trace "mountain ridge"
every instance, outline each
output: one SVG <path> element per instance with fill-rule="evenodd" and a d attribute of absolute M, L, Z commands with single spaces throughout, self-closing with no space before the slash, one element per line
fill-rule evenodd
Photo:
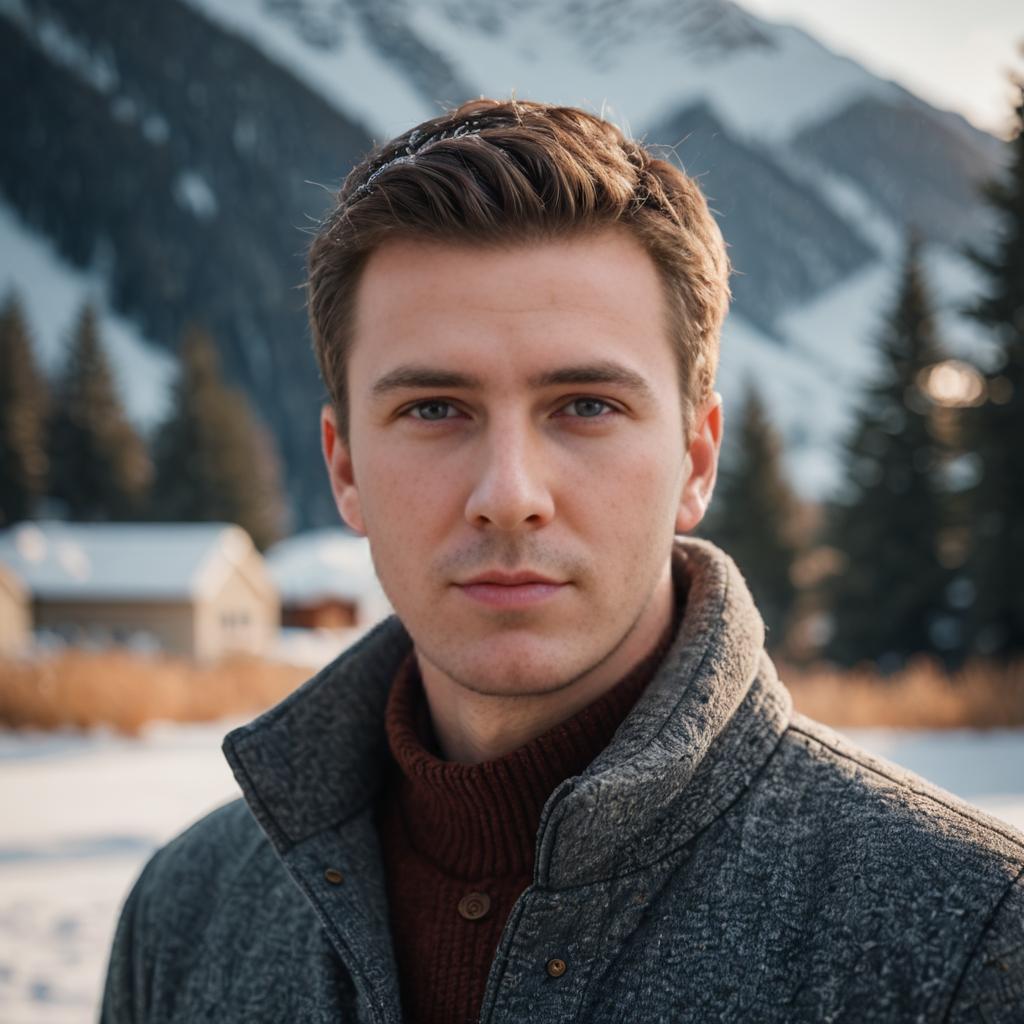
<path fill-rule="evenodd" d="M 6 55 L 5 88 L 27 99 L 16 112 L 11 151 L 0 160 L 2 198 L 76 266 L 100 268 L 108 281 L 111 306 L 138 321 L 141 334 L 169 353 L 189 318 L 203 320 L 218 339 L 229 378 L 246 389 L 279 438 L 296 525 L 324 524 L 337 518 L 320 463 L 316 411 L 325 393 L 314 371 L 301 297 L 305 243 L 348 169 L 373 143 L 474 94 L 506 94 L 515 82 L 531 84 L 519 94 L 603 109 L 652 144 L 666 147 L 710 193 L 737 268 L 734 311 L 725 329 L 720 389 L 729 402 L 738 394 L 739 369 L 727 349 L 774 368 L 769 408 L 785 435 L 798 489 L 819 498 L 836 482 L 827 470 L 857 387 L 872 365 L 865 307 L 881 312 L 907 220 L 923 221 L 942 272 L 944 324 L 968 350 L 978 339 L 955 309 L 974 281 L 959 247 L 984 236 L 988 224 L 975 187 L 999 169 L 1006 146 L 823 46 L 802 30 L 768 23 L 724 0 L 634 0 L 630 3 L 480 4 L 468 9 L 445 0 L 173 0 L 143 12 L 108 0 L 5 0 L 0 6 L 0 45 Z M 823 339 L 819 310 L 843 310 Z M 836 350 L 849 377 L 835 381 Z M 669 10 L 674 20 L 660 31 L 659 12 Z"/>

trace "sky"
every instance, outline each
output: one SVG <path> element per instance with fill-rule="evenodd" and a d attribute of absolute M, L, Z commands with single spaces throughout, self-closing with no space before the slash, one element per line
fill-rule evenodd
<path fill-rule="evenodd" d="M 979 127 L 1005 138 L 1012 123 L 1012 90 L 1007 75 L 1011 70 L 1024 75 L 1024 58 L 1019 51 L 1024 42 L 1024 0 L 737 0 L 741 6 L 770 20 L 788 22 L 802 27 L 832 49 L 853 58 L 877 74 L 895 80 L 935 106 L 958 111 Z"/>

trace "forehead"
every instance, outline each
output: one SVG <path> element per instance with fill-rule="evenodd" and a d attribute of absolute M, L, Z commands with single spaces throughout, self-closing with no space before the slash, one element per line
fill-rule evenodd
<path fill-rule="evenodd" d="M 641 362 L 653 355 L 661 363 L 666 355 L 671 359 L 661 281 L 655 265 L 641 245 L 625 229 L 608 229 L 590 234 L 498 247 L 396 238 L 383 243 L 368 259 L 357 289 L 349 362 L 353 378 L 363 371 L 374 373 L 398 360 L 472 361 L 477 371 L 490 365 L 517 363 L 525 370 L 536 370 L 538 361 L 585 355 L 589 357 L 628 358 Z"/>

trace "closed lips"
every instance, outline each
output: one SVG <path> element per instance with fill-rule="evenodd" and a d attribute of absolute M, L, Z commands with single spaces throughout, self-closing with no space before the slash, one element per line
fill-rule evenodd
<path fill-rule="evenodd" d="M 458 585 L 467 586 L 485 584 L 511 587 L 535 584 L 558 586 L 564 582 L 533 573 L 526 572 L 512 573 L 487 572 L 476 576 L 464 581 Z"/>

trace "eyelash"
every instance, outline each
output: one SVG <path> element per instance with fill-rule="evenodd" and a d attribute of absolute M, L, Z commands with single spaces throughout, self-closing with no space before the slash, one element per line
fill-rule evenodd
<path fill-rule="evenodd" d="M 415 412 L 429 406 L 445 406 L 451 409 L 457 409 L 456 404 L 446 400 L 430 399 L 417 402 L 407 407 L 399 415 L 404 416 L 410 416 L 425 423 L 442 423 L 457 417 L 447 416 L 434 420 L 425 419 L 421 416 L 414 415 Z M 559 411 L 580 402 L 596 402 L 606 407 L 607 411 L 594 416 L 575 416 L 570 418 L 581 420 L 604 420 L 611 414 L 621 413 L 621 409 L 609 401 L 604 399 L 584 395 L 572 398 L 561 407 Z"/>

